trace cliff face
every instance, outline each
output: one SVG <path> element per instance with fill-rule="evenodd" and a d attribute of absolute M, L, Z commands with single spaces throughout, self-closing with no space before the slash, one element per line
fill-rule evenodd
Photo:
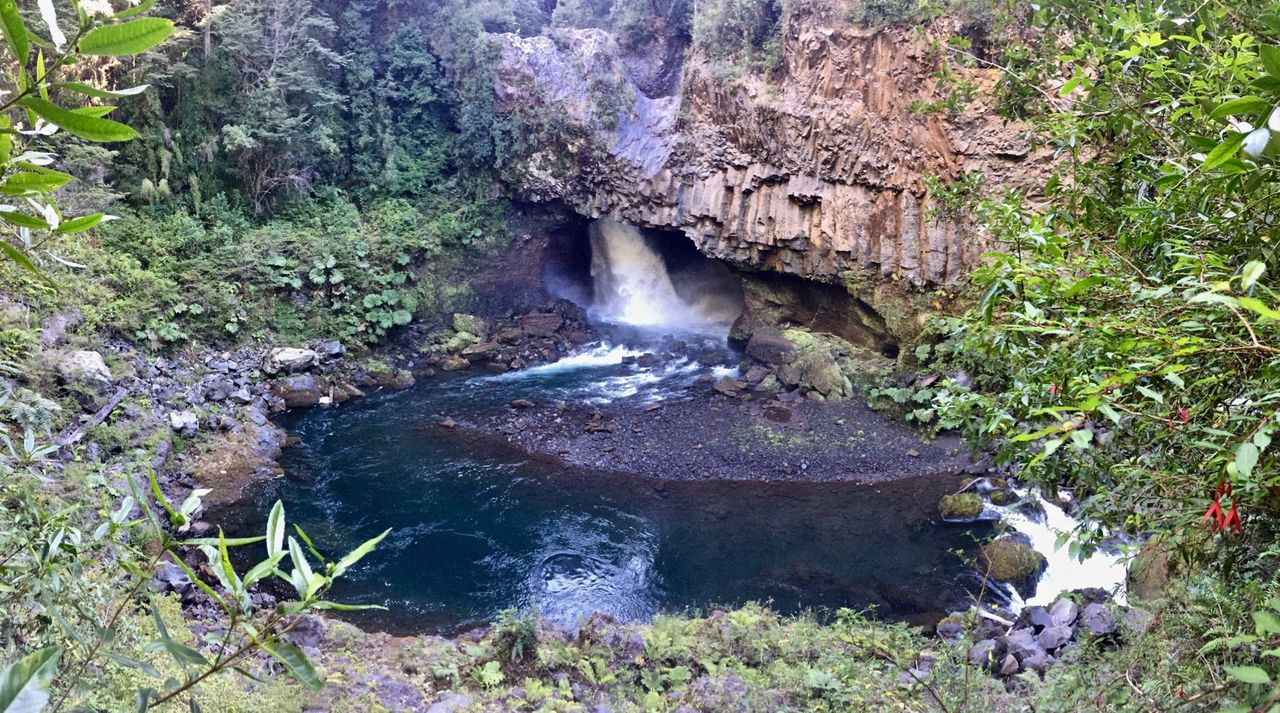
<path fill-rule="evenodd" d="M 933 77 L 937 60 L 927 51 L 926 38 L 954 32 L 945 18 L 917 33 L 904 29 L 875 32 L 854 28 L 810 28 L 794 31 L 784 42 L 785 72 L 772 80 L 750 75 L 729 79 L 697 54 L 685 58 L 681 75 L 666 67 L 620 57 L 612 38 L 598 31 L 572 31 L 555 39 L 508 37 L 497 89 L 501 102 L 512 111 L 547 111 L 576 129 L 575 138 L 537 149 L 518 177 L 522 197 L 536 201 L 561 200 L 588 217 L 606 215 L 635 224 L 684 232 L 707 254 L 744 266 L 834 281 L 853 270 L 901 278 L 918 287 L 944 285 L 962 278 L 985 250 L 985 239 L 962 220 L 938 217 L 923 181 L 932 175 L 949 182 L 974 171 L 985 175 L 984 192 L 1042 185 L 1048 156 L 1032 151 L 1024 128 L 1004 122 L 983 98 L 996 79 L 993 70 L 965 70 L 981 89 L 957 116 L 912 112 L 912 102 L 940 100 Z M 651 76 L 665 74 L 677 78 L 656 91 Z"/>

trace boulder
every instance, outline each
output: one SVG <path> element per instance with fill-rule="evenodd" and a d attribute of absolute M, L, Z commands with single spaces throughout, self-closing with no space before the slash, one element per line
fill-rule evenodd
<path fill-rule="evenodd" d="M 520 319 L 520 328 L 524 334 L 534 337 L 550 337 L 562 327 L 564 320 L 560 315 L 552 313 L 535 313 L 523 315 Z"/>
<path fill-rule="evenodd" d="M 488 334 L 488 328 L 484 318 L 476 315 L 461 313 L 455 313 L 452 317 L 452 327 L 455 332 L 473 335 L 482 339 Z"/>
<path fill-rule="evenodd" d="M 1080 624 L 1083 629 L 1093 636 L 1107 636 L 1115 633 L 1117 626 L 1116 618 L 1105 605 L 1098 603 L 1092 603 L 1085 607 L 1080 618 Z"/>
<path fill-rule="evenodd" d="M 313 375 L 300 374 L 285 378 L 273 384 L 272 390 L 275 395 L 283 400 L 287 408 L 298 408 L 319 405 L 321 398 L 325 395 L 319 382 Z"/>
<path fill-rule="evenodd" d="M 199 420 L 196 414 L 190 411 L 175 411 L 169 413 L 168 419 L 172 430 L 182 436 L 187 437 L 194 436 L 198 430 L 199 426 Z"/>
<path fill-rule="evenodd" d="M 1034 549 L 1023 539 L 1013 535 L 1003 535 L 986 544 L 980 549 L 978 559 L 979 570 L 989 574 L 992 579 L 1013 585 L 1024 597 L 1034 595 L 1036 583 L 1047 564 L 1045 557 Z"/>
<path fill-rule="evenodd" d="M 753 331 L 751 336 L 746 345 L 745 351 L 748 356 L 767 365 L 777 366 L 789 363 L 796 357 L 796 346 L 779 331 L 766 328 L 761 328 Z"/>
<path fill-rule="evenodd" d="M 1050 612 L 1044 607 L 1038 605 L 1026 606 L 1019 615 L 1015 624 L 1018 628 L 1031 627 L 1037 633 L 1038 633 L 1056 624 Z"/>
<path fill-rule="evenodd" d="M 1059 626 L 1070 626 L 1074 625 L 1079 615 L 1080 609 L 1078 605 L 1072 600 L 1064 597 L 1055 601 L 1049 610 L 1054 625 Z"/>
<path fill-rule="evenodd" d="M 340 358 L 345 355 L 345 347 L 340 341 L 334 340 L 319 343 L 315 350 L 319 356 L 325 360 L 332 360 Z"/>
<path fill-rule="evenodd" d="M 101 354 L 95 351 L 88 351 L 78 350 L 62 353 L 56 362 L 56 371 L 65 384 L 86 386 L 96 391 L 105 392 L 111 386 L 113 378 Z"/>
<path fill-rule="evenodd" d="M 1046 651 L 1051 652 L 1056 650 L 1071 640 L 1074 632 L 1072 628 L 1068 626 L 1052 626 L 1039 633 L 1036 638 L 1038 642 Z"/>
<path fill-rule="evenodd" d="M 971 646 L 968 653 L 968 659 L 971 665 L 977 666 L 989 670 L 994 668 L 995 662 L 1000 659 L 997 641 L 993 639 L 984 639 Z"/>
<path fill-rule="evenodd" d="M 945 495 L 940 499 L 939 508 L 943 518 L 949 520 L 959 520 L 964 521 L 977 519 L 983 512 L 983 503 L 981 498 L 977 493 L 966 492 L 962 493 Z"/>
<path fill-rule="evenodd" d="M 1008 653 L 1021 662 L 1031 657 L 1046 654 L 1044 647 L 1040 644 L 1032 630 L 1028 629 L 1018 629 L 1004 637 L 1003 643 Z"/>
<path fill-rule="evenodd" d="M 40 342 L 46 348 L 52 348 L 64 341 L 67 329 L 80 325 L 85 319 L 78 309 L 74 311 L 60 313 L 50 316 L 41 322 L 41 329 Z"/>
<path fill-rule="evenodd" d="M 449 357 L 441 364 L 441 368 L 446 371 L 457 371 L 464 370 L 470 367 L 471 363 L 468 359 L 459 357 Z"/>
<path fill-rule="evenodd" d="M 291 373 L 303 370 L 317 362 L 319 356 L 316 351 L 309 349 L 286 347 L 276 347 L 271 350 L 264 359 L 262 365 L 263 372 L 270 375 L 281 373 Z"/>

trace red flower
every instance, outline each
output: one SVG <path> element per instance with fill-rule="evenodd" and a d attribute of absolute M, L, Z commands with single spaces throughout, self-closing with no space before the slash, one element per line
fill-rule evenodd
<path fill-rule="evenodd" d="M 1217 531 L 1233 531 L 1239 533 L 1243 533 L 1242 523 L 1237 511 L 1238 499 L 1232 496 L 1232 486 L 1224 480 L 1219 486 L 1213 497 L 1212 501 L 1202 517 L 1202 522 L 1210 522 L 1212 527 Z M 1224 511 L 1221 502 L 1223 497 L 1231 497 L 1231 505 L 1228 511 Z"/>

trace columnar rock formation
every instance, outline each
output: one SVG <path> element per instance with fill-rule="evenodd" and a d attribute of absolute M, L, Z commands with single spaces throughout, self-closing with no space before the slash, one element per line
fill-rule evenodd
<path fill-rule="evenodd" d="M 703 252 L 742 265 L 833 281 L 852 270 L 899 277 L 918 287 L 952 283 L 967 273 L 984 250 L 984 239 L 962 219 L 945 217 L 933 205 L 924 180 L 933 176 L 948 182 L 978 171 L 984 175 L 984 191 L 1041 185 L 1048 157 L 1031 148 L 1025 128 L 997 117 L 988 100 L 995 70 L 961 70 L 983 89 L 955 115 L 913 111 L 913 103 L 942 99 L 933 76 L 939 58 L 928 50 L 927 38 L 953 32 L 955 23 L 944 18 L 924 29 L 803 28 L 791 31 L 784 44 L 785 70 L 768 79 L 748 73 L 730 79 L 713 63 L 694 54 L 686 58 L 679 83 L 655 91 L 648 75 L 671 70 L 621 55 L 611 37 L 597 30 L 570 31 L 553 39 L 508 37 L 497 89 L 501 101 L 511 110 L 549 112 L 574 130 L 553 146 L 540 146 L 519 174 L 523 198 L 563 201 L 588 217 L 606 215 L 639 225 L 684 231 Z"/>

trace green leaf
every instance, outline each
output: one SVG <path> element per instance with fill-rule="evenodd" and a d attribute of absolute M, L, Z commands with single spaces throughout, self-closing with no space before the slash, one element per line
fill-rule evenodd
<path fill-rule="evenodd" d="M 1270 611 L 1255 611 L 1252 614 L 1259 635 L 1267 635 L 1265 636 L 1280 634 L 1280 616 Z"/>
<path fill-rule="evenodd" d="M 1263 669 L 1251 666 L 1238 666 L 1240 667 L 1226 666 L 1223 670 L 1233 678 L 1247 684 L 1265 684 L 1270 682 L 1270 677 Z"/>
<path fill-rule="evenodd" d="M 1104 277 L 1097 275 L 1084 278 L 1078 281 L 1069 288 L 1063 294 L 1063 298 L 1070 298 L 1095 286 L 1104 282 Z"/>
<path fill-rule="evenodd" d="M 111 19 L 125 19 L 143 14 L 149 10 L 155 5 L 156 0 L 144 0 L 137 5 L 121 11 L 113 15 Z"/>
<path fill-rule="evenodd" d="M 1241 147 L 1245 137 L 1244 133 L 1232 132 L 1228 138 L 1217 145 L 1207 156 L 1201 168 L 1206 171 L 1215 169 L 1234 157 Z"/>
<path fill-rule="evenodd" d="M 1195 295 L 1187 301 L 1193 303 L 1207 303 L 1220 304 L 1231 307 L 1239 306 L 1239 302 L 1236 298 L 1226 295 L 1214 292 L 1206 292 Z"/>
<path fill-rule="evenodd" d="M 1251 261 L 1245 265 L 1242 271 L 1241 283 L 1242 289 L 1247 290 L 1253 287 L 1266 270 L 1265 264 L 1259 261 Z"/>
<path fill-rule="evenodd" d="M 136 131 L 124 124 L 111 120 L 74 112 L 37 97 L 28 96 L 17 102 L 22 106 L 30 109 L 47 121 L 82 139 L 98 143 L 127 141 L 139 136 Z"/>
<path fill-rule="evenodd" d="M 9 175 L 0 186 L 0 193 L 12 196 L 20 196 L 49 193 L 61 187 L 70 181 L 74 177 L 56 171 L 50 172 L 20 171 Z"/>
<path fill-rule="evenodd" d="M 41 713 L 50 696 L 50 688 L 57 671 L 59 658 L 62 651 L 61 647 L 55 646 L 39 650 L 20 659 L 6 667 L 0 674 L 0 713 Z"/>
<path fill-rule="evenodd" d="M 27 32 L 17 6 L 16 0 L 0 0 L 0 24 L 2 24 L 6 42 L 17 61 L 19 65 L 25 65 L 26 59 L 29 52 L 29 44 Z"/>
<path fill-rule="evenodd" d="M 1220 105 L 1210 114 L 1210 118 L 1221 118 L 1241 114 L 1256 114 L 1269 108 L 1270 104 L 1262 98 L 1254 96 L 1246 96 L 1227 101 Z"/>
<path fill-rule="evenodd" d="M 374 549 L 378 543 L 386 537 L 391 531 L 390 527 L 378 535 L 366 541 L 353 550 L 339 561 L 335 567 L 333 574 L 334 577 L 340 576 L 357 563 Z"/>
<path fill-rule="evenodd" d="M 1250 442 L 1241 445 L 1238 449 L 1234 460 L 1237 470 L 1241 477 L 1248 478 L 1259 460 L 1259 450 L 1257 446 Z"/>
<path fill-rule="evenodd" d="M 264 651 L 284 664 L 292 676 L 310 690 L 318 692 L 324 688 L 324 681 L 306 656 L 295 646 L 279 641 L 264 642 L 259 645 Z"/>
<path fill-rule="evenodd" d="M 1272 45 L 1261 45 L 1259 49 L 1260 56 L 1263 63 L 1264 67 L 1269 75 L 1276 78 L 1280 78 L 1280 47 Z"/>
<path fill-rule="evenodd" d="M 149 89 L 150 85 L 145 84 L 123 89 L 117 89 L 109 90 L 96 87 L 80 82 L 60 82 L 50 85 L 55 88 L 63 89 L 85 95 L 100 98 L 117 98 L 137 95 Z"/>
<path fill-rule="evenodd" d="M 1274 320 L 1280 320 L 1280 312 L 1270 307 L 1260 300 L 1250 297 L 1240 297 L 1238 300 L 1239 305 L 1263 317 Z"/>
<path fill-rule="evenodd" d="M 157 45 L 168 37 L 173 32 L 174 26 L 170 20 L 158 18 L 143 18 L 116 25 L 110 25 L 96 28 L 85 35 L 80 41 L 78 47 L 83 54 L 97 56 L 122 56 L 139 54 Z"/>
<path fill-rule="evenodd" d="M 169 654 L 179 665 L 185 668 L 189 666 L 201 667 L 208 666 L 209 662 L 205 656 L 191 648 L 181 644 L 172 639 L 154 601 L 151 601 L 151 614 L 161 640 L 148 645 L 147 649 L 154 651 L 162 650 Z"/>
<path fill-rule="evenodd" d="M 9 223 L 21 227 L 40 230 L 46 230 L 51 226 L 43 220 L 21 213 L 10 211 L 0 211 L 0 218 Z"/>
<path fill-rule="evenodd" d="M 82 232 L 90 229 L 102 222 L 105 217 L 104 213 L 97 213 L 73 219 L 61 223 L 55 231 L 62 234 L 73 234 Z"/>
<path fill-rule="evenodd" d="M 283 552 L 285 533 L 283 504 L 278 499 L 273 506 L 268 518 L 266 540 L 268 556 L 273 556 Z"/>

